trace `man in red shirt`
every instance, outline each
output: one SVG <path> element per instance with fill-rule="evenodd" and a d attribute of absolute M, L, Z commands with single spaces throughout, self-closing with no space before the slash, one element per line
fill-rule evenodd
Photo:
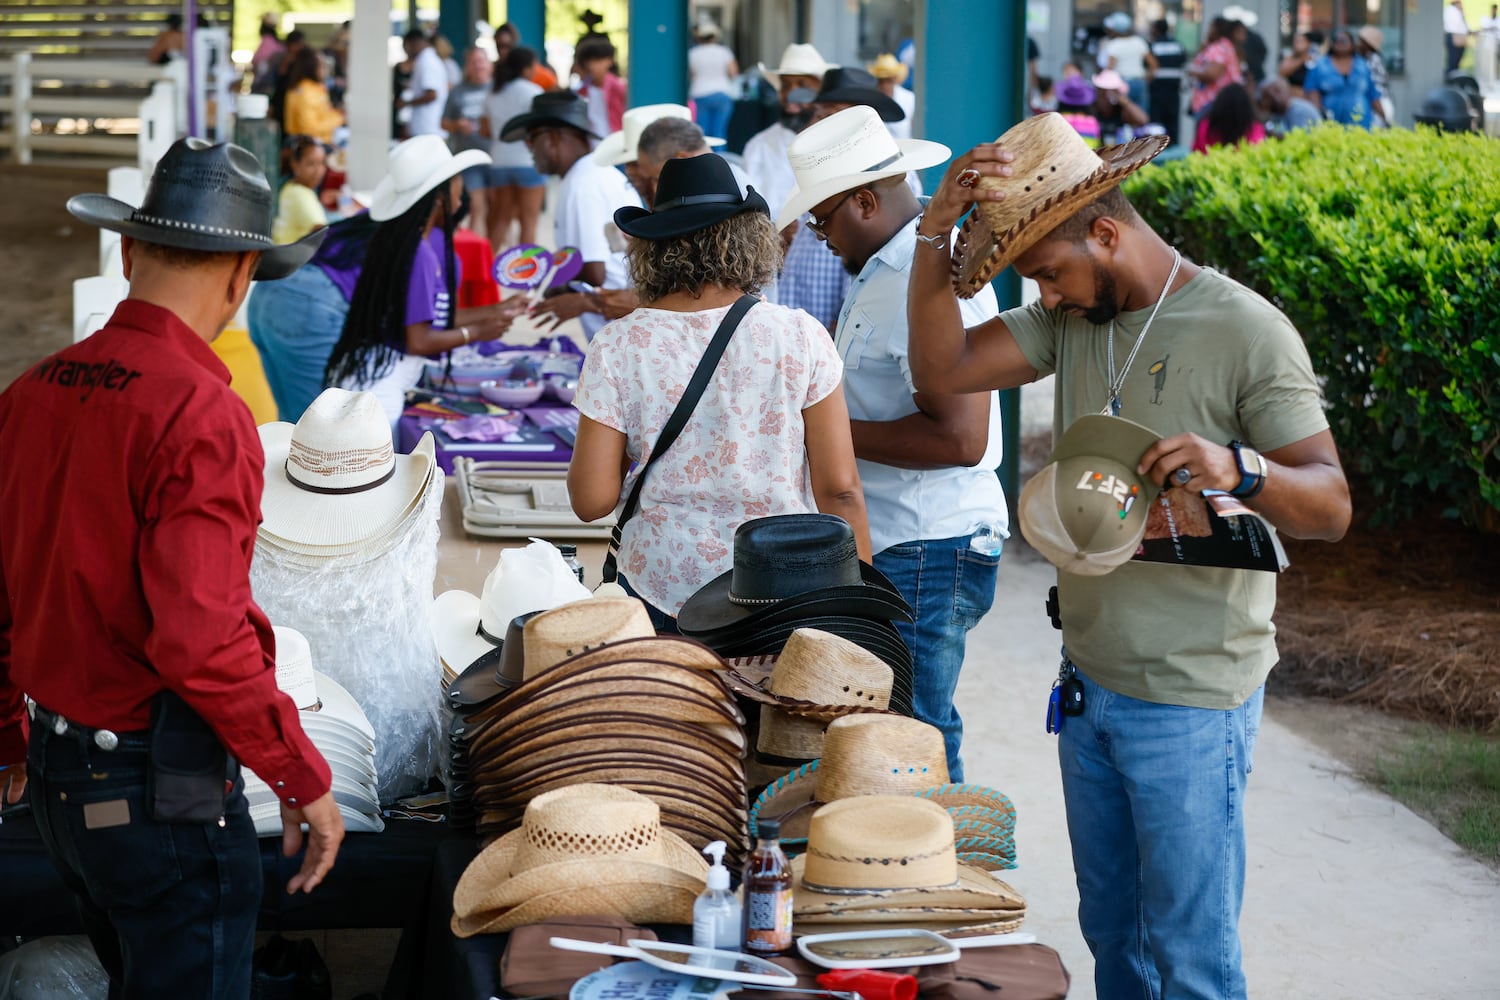
<path fill-rule="evenodd" d="M 208 347 L 239 308 L 252 280 L 284 277 L 311 256 L 323 233 L 286 247 L 271 245 L 272 195 L 255 158 L 239 147 L 190 139 L 177 142 L 158 163 L 140 209 L 100 195 L 79 195 L 67 205 L 77 218 L 120 232 L 129 295 L 100 332 L 38 363 L 0 396 L 0 759 L 6 803 L 15 803 L 28 786 L 39 833 L 70 890 L 116 996 L 247 996 L 263 873 L 237 762 L 251 767 L 281 796 L 287 855 L 301 849 L 303 822 L 310 828 L 305 860 L 287 890 L 311 891 L 330 870 L 344 833 L 325 762 L 302 731 L 295 706 L 276 686 L 272 628 L 252 597 L 248 577 L 261 499 L 263 454 L 248 408 L 229 388 L 229 372 Z"/>

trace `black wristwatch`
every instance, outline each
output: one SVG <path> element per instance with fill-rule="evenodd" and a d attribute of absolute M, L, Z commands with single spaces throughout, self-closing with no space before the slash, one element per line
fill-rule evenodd
<path fill-rule="evenodd" d="M 1227 446 L 1233 451 L 1238 469 L 1241 477 L 1239 483 L 1230 491 L 1233 496 L 1243 499 L 1253 498 L 1263 489 L 1267 476 L 1268 466 L 1264 457 L 1255 449 L 1245 445 L 1236 439 Z"/>

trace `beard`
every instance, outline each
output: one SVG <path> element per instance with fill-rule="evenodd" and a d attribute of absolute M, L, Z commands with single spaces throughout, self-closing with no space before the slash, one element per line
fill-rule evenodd
<path fill-rule="evenodd" d="M 1115 319 L 1119 313 L 1117 285 L 1111 273 L 1104 268 L 1096 261 L 1091 260 L 1094 279 L 1094 303 L 1086 307 L 1076 304 L 1063 303 L 1062 309 L 1082 309 L 1084 314 L 1083 318 L 1092 325 L 1103 326 Z"/>

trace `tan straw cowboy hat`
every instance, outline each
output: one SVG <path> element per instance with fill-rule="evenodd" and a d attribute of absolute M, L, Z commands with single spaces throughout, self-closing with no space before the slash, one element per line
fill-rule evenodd
<path fill-rule="evenodd" d="M 652 637 L 656 632 L 642 601 L 629 597 L 592 597 L 585 600 L 570 602 L 531 619 L 524 628 L 524 677 L 529 680 L 567 659 L 601 646 L 626 639 Z"/>
<path fill-rule="evenodd" d="M 704 889 L 708 863 L 683 839 L 661 827 L 660 808 L 647 797 L 621 787 L 584 782 L 538 796 L 528 805 L 520 828 L 496 840 L 472 861 L 454 890 L 452 928 L 459 937 L 506 931 L 536 918 L 538 908 L 550 916 L 565 914 L 614 914 L 636 923 L 691 923 L 693 900 Z M 525 910 L 526 902 L 543 899 L 545 904 Z"/>
<path fill-rule="evenodd" d="M 929 724 L 903 716 L 864 714 L 841 717 L 830 723 L 825 734 L 823 756 L 768 784 L 749 811 L 750 829 L 755 832 L 759 817 L 780 818 L 783 846 L 794 847 L 808 836 L 812 811 L 822 804 L 871 795 L 899 795 L 926 799 L 950 811 L 956 822 L 963 822 L 964 850 L 974 856 L 966 859 L 985 868 L 1014 868 L 1015 807 L 1004 793 L 984 785 L 949 783 L 942 732 Z"/>
<path fill-rule="evenodd" d="M 1009 265 L 1083 207 L 1114 187 L 1165 149 L 1169 141 L 1167 135 L 1140 137 L 1122 145 L 1092 151 L 1062 115 L 1051 112 L 1027 118 L 1003 134 L 996 142 L 1014 155 L 1011 177 L 982 177 L 975 183 L 975 191 L 1002 190 L 1005 194 L 1003 201 L 980 201 L 963 225 L 954 251 L 953 283 L 958 296 L 969 299 Z"/>
<path fill-rule="evenodd" d="M 797 921 L 836 922 L 845 919 L 869 919 L 875 913 L 897 916 L 905 909 L 907 921 L 918 924 L 929 917 L 981 920 L 1001 918 L 1016 919 L 1024 916 L 1025 901 L 1015 890 L 986 871 L 960 862 L 955 848 L 953 823 L 948 813 L 930 800 L 901 796 L 864 796 L 825 804 L 812 815 L 807 852 L 791 860 L 794 883 L 793 912 Z"/>
<path fill-rule="evenodd" d="M 822 705 L 835 710 L 842 707 L 883 710 L 889 707 L 894 675 L 890 667 L 875 654 L 849 640 L 818 629 L 798 629 L 793 632 L 773 666 L 769 684 L 770 693 L 801 702 Z M 773 704 L 761 704 L 757 750 L 781 758 L 808 760 L 822 756 L 826 720 L 788 713 Z"/>

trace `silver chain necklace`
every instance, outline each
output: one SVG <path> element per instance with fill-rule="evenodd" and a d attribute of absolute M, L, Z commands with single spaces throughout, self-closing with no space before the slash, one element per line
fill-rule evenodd
<path fill-rule="evenodd" d="M 1165 299 L 1179 271 L 1182 260 L 1180 252 L 1174 248 L 1173 264 L 1163 288 L 1151 312 L 1117 376 L 1115 369 L 1114 350 L 1115 320 L 1111 319 L 1108 332 L 1107 353 L 1109 384 L 1109 395 L 1105 406 L 1100 410 L 1101 414 L 1120 416 L 1120 393 L 1129 371 L 1143 343 L 1144 339 Z"/>

